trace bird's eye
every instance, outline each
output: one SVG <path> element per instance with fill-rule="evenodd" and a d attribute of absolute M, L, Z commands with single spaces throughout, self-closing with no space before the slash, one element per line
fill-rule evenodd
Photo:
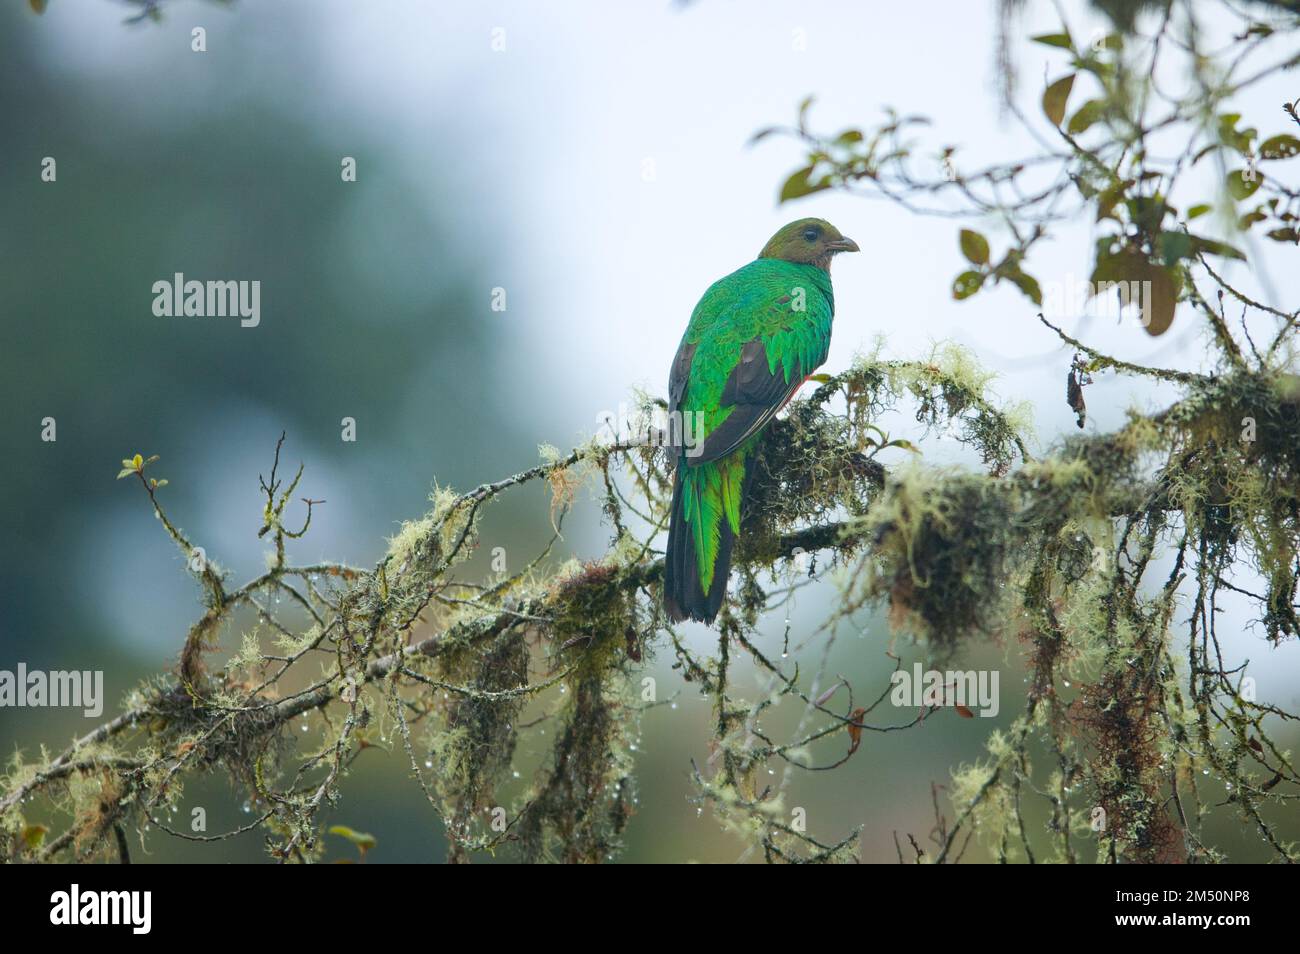
<path fill-rule="evenodd" d="M 811 242 L 816 241 L 819 236 L 819 231 L 815 228 L 809 228 L 804 231 L 803 236 L 807 241 Z"/>

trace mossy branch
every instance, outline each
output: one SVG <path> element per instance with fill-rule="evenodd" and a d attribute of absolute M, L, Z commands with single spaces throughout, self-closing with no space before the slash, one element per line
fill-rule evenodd
<path fill-rule="evenodd" d="M 694 657 L 658 609 L 662 559 L 652 550 L 672 479 L 662 451 L 639 440 L 587 445 L 461 495 L 437 490 L 430 514 L 405 526 L 373 569 L 289 561 L 281 516 L 303 473 L 281 489 L 278 445 L 266 493 L 263 533 L 274 534 L 270 569 L 234 590 L 222 589 L 185 640 L 177 680 L 141 688 L 129 709 L 42 765 L 14 765 L 0 812 L 20 856 L 30 803 L 39 796 L 85 820 L 34 851 L 40 858 L 120 851 L 114 827 L 149 824 L 192 842 L 213 842 L 262 828 L 279 860 L 310 860 L 321 853 L 319 816 L 336 802 L 339 780 L 392 729 L 400 735 L 414 774 L 452 841 L 453 861 L 509 846 L 529 859 L 600 860 L 615 850 L 633 805 L 630 739 L 641 710 L 627 683 L 647 652 L 672 651 L 684 676 L 718 698 L 716 777 L 698 771 L 703 801 L 773 860 L 837 860 L 852 853 L 853 838 L 818 840 L 796 829 L 776 811 L 780 792 L 757 786 L 761 767 L 776 758 L 790 771 L 830 771 L 857 751 L 814 764 L 802 752 L 863 731 L 899 731 L 921 724 L 925 714 L 880 726 L 866 720 L 884 697 L 859 708 L 849 686 L 843 710 L 829 704 L 824 674 L 787 669 L 760 648 L 759 619 L 785 596 L 759 580 L 813 552 L 838 571 L 844 596 L 825 625 L 828 632 L 862 608 L 885 603 L 897 625 L 945 655 L 1020 618 L 1034 634 L 1035 680 L 1027 711 L 991 773 L 982 773 L 934 859 L 945 861 L 991 804 L 1015 807 L 1030 779 L 1027 749 L 1044 705 L 1058 727 L 1068 722 L 1052 687 L 1060 671 L 1101 652 L 1108 658 L 1148 644 L 1157 681 L 1143 688 L 1145 717 L 1183 725 L 1184 758 L 1207 760 L 1243 781 L 1251 806 L 1279 795 L 1280 784 L 1264 790 L 1222 757 L 1212 719 L 1228 711 L 1255 712 L 1251 738 L 1263 738 L 1262 716 L 1199 654 L 1192 698 L 1206 710 L 1204 730 L 1164 700 L 1174 668 L 1166 633 L 1173 589 L 1153 617 L 1137 585 L 1166 513 L 1214 547 L 1235 526 L 1274 547 L 1294 536 L 1294 517 L 1277 496 L 1254 495 L 1225 511 L 1191 475 L 1257 466 L 1283 487 L 1294 469 L 1294 399 L 1266 375 L 1179 379 L 1187 397 L 1112 434 L 1075 439 L 1036 459 L 1027 450 L 1017 419 L 987 397 L 988 378 L 961 351 L 945 346 L 920 362 L 865 358 L 826 381 L 773 425 L 757 459 L 757 478 L 737 559 L 738 589 L 720 622 L 722 635 L 804 706 L 812 724 L 786 742 L 759 728 L 769 700 L 748 706 L 735 697 L 725 651 L 716 662 Z M 598 490 L 616 533 L 609 555 L 595 563 L 547 569 L 539 556 L 519 573 L 483 585 L 455 572 L 475 548 L 481 508 L 511 489 L 545 482 L 560 522 L 583 484 Z M 259 820 L 221 835 L 186 836 L 159 819 L 187 774 L 220 765 L 247 790 Z M 886 415 L 905 406 L 925 433 L 940 428 L 973 446 L 985 473 L 879 461 L 916 445 L 881 430 Z M 552 767 L 507 801 L 502 794 L 519 734 L 538 718 L 557 723 Z M 1138 557 L 1125 540 L 1078 542 L 1113 520 L 1148 528 Z M 1229 439 L 1235 405 L 1253 405 L 1263 425 L 1255 448 Z M 1101 725 L 1051 736 L 1063 763 L 1070 766 Z M 233 631 L 243 647 L 222 669 L 210 673 L 201 658 Z M 1292 783 L 1296 772 L 1268 740 L 1247 749 Z M 108 799 L 114 826 L 103 826 L 76 805 L 86 798 Z M 193 551 L 146 482 L 150 503 L 184 553 Z M 1277 593 L 1269 592 L 1279 638 L 1294 632 Z M 1088 571 L 1094 545 L 1114 556 L 1109 576 Z M 1154 799 L 1157 783 L 1136 767 L 1128 786 Z M 292 725 L 317 718 L 315 741 L 305 749 Z M 1286 549 L 1252 554 L 1265 571 Z M 1014 831 L 1030 852 L 1023 817 L 1013 808 Z M 1221 565 L 1204 582 L 1208 594 L 1226 573 Z M 1153 453 L 1166 453 L 1174 467 L 1150 467 Z M 1129 804 L 1129 787 L 1104 798 Z"/>

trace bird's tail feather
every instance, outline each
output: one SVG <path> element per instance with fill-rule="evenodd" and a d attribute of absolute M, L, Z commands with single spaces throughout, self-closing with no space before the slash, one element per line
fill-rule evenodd
<path fill-rule="evenodd" d="M 710 586 L 707 592 L 703 589 L 692 528 L 684 515 L 682 495 L 684 491 L 683 470 L 689 465 L 680 461 L 675 477 L 664 571 L 664 604 L 670 619 L 678 622 L 687 618 L 711 624 L 719 611 L 727 588 L 734 536 L 729 522 L 723 514 L 715 514 L 710 518 L 718 521 L 719 538 Z M 695 520 L 709 519 L 697 506 L 692 508 Z"/>

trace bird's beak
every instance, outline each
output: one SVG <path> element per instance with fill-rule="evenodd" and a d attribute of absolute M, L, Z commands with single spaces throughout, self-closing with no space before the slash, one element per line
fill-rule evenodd
<path fill-rule="evenodd" d="M 828 242 L 827 247 L 836 251 L 858 252 L 860 249 L 857 243 L 849 237 L 842 237 Z"/>

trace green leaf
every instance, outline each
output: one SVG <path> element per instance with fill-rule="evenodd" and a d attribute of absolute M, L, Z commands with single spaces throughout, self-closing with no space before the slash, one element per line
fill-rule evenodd
<path fill-rule="evenodd" d="M 134 474 L 136 471 L 134 467 L 126 467 L 119 471 L 116 479 L 120 480 L 124 477 Z"/>
<path fill-rule="evenodd" d="M 1292 136 L 1284 134 L 1272 137 L 1261 144 L 1259 148 L 1259 157 L 1264 160 L 1278 160 L 1291 158 L 1300 153 L 1300 141 Z"/>
<path fill-rule="evenodd" d="M 1164 231 L 1157 236 L 1156 247 L 1166 266 L 1173 266 L 1180 260 L 1194 257 L 1192 239 L 1187 233 L 1180 231 Z"/>
<path fill-rule="evenodd" d="M 1054 125 L 1059 127 L 1064 119 L 1067 103 L 1076 75 L 1072 73 L 1048 85 L 1042 97 L 1042 107 L 1046 116 Z"/>
<path fill-rule="evenodd" d="M 1272 230 L 1266 233 L 1266 237 L 1279 242 L 1297 243 L 1300 239 L 1300 235 L 1294 227 L 1282 228 Z"/>
<path fill-rule="evenodd" d="M 1073 42 L 1067 31 L 1061 33 L 1047 34 L 1031 37 L 1032 41 L 1038 43 L 1049 46 L 1071 50 L 1073 49 Z"/>
<path fill-rule="evenodd" d="M 1042 294 L 1040 286 L 1036 279 L 1020 270 L 1006 274 L 1007 279 L 1017 286 L 1021 292 L 1035 304 L 1041 307 L 1042 303 Z"/>
<path fill-rule="evenodd" d="M 984 281 L 984 275 L 977 271 L 969 270 L 960 274 L 954 281 L 952 291 L 953 298 L 957 300 L 963 300 L 978 292 Z"/>
<path fill-rule="evenodd" d="M 1235 126 L 1241 120 L 1241 115 L 1236 113 L 1223 113 L 1218 118 L 1218 133 L 1220 141 L 1227 146 L 1244 155 L 1249 154 L 1251 143 L 1257 134 L 1254 128 L 1239 130 Z"/>
<path fill-rule="evenodd" d="M 1088 72 L 1096 76 L 1103 87 L 1109 89 L 1113 87 L 1116 74 L 1115 64 L 1101 59 L 1089 48 L 1088 54 L 1082 58 L 1076 59 L 1075 64 L 1078 69 Z"/>
<path fill-rule="evenodd" d="M 1244 170 L 1234 170 L 1226 176 L 1226 186 L 1229 193 L 1235 200 L 1241 200 L 1249 197 L 1255 193 L 1262 183 L 1263 175 L 1256 169 L 1252 176 L 1247 178 Z"/>
<path fill-rule="evenodd" d="M 1248 230 L 1260 222 L 1264 221 L 1268 218 L 1267 214 L 1258 208 L 1239 217 L 1237 225 L 1239 230 L 1244 231 Z"/>
<path fill-rule="evenodd" d="M 1127 191 L 1135 182 L 1131 179 L 1125 179 L 1111 186 L 1101 193 L 1097 202 L 1096 222 L 1100 222 L 1107 217 L 1119 221 L 1119 217 L 1114 214 L 1114 209 L 1120 200 L 1124 198 Z"/>
<path fill-rule="evenodd" d="M 1099 120 L 1104 115 L 1105 103 L 1101 100 L 1094 99 L 1087 101 L 1077 110 L 1068 123 L 1067 131 L 1072 135 L 1078 135 L 1084 132 Z"/>
<path fill-rule="evenodd" d="M 782 203 L 814 193 L 828 188 L 830 183 L 824 178 L 815 183 L 809 180 L 815 166 L 811 165 L 793 173 L 782 186 L 779 197 L 779 202 Z"/>
<path fill-rule="evenodd" d="M 1165 219 L 1172 211 L 1160 193 L 1148 196 L 1134 195 L 1125 200 L 1131 222 L 1144 233 L 1154 233 L 1160 230 Z"/>
<path fill-rule="evenodd" d="M 358 832 L 346 826 L 336 825 L 328 829 L 329 833 L 342 837 L 351 842 L 364 852 L 374 847 L 377 842 L 373 835 Z"/>
<path fill-rule="evenodd" d="M 1124 246 L 1113 254 L 1098 260 L 1091 278 L 1094 294 L 1101 293 L 1114 284 L 1122 284 L 1121 300 L 1140 306 L 1143 329 L 1152 337 L 1164 334 L 1172 323 L 1177 303 L 1178 285 L 1173 271 L 1152 263 L 1142 251 L 1130 246 Z"/>
<path fill-rule="evenodd" d="M 981 234 L 970 229 L 961 229 L 959 239 L 960 249 L 967 260 L 974 264 L 981 265 L 988 264 L 990 251 L 988 240 Z"/>
<path fill-rule="evenodd" d="M 1187 219 L 1190 220 L 1197 218 L 1211 211 L 1213 206 L 1204 203 L 1194 205 L 1187 211 Z"/>
<path fill-rule="evenodd" d="M 1198 236 L 1192 234 L 1191 239 L 1193 247 L 1199 252 L 1211 254 L 1243 261 L 1247 261 L 1245 254 L 1227 243 Z"/>
<path fill-rule="evenodd" d="M 25 827 L 21 833 L 21 838 L 28 849 L 33 851 L 39 848 L 44 841 L 45 837 L 48 832 L 48 828 L 40 824 L 33 824 Z"/>
<path fill-rule="evenodd" d="M 814 96 L 810 95 L 802 100 L 798 108 L 798 128 L 803 131 L 806 127 L 806 123 L 807 115 L 814 101 Z"/>

